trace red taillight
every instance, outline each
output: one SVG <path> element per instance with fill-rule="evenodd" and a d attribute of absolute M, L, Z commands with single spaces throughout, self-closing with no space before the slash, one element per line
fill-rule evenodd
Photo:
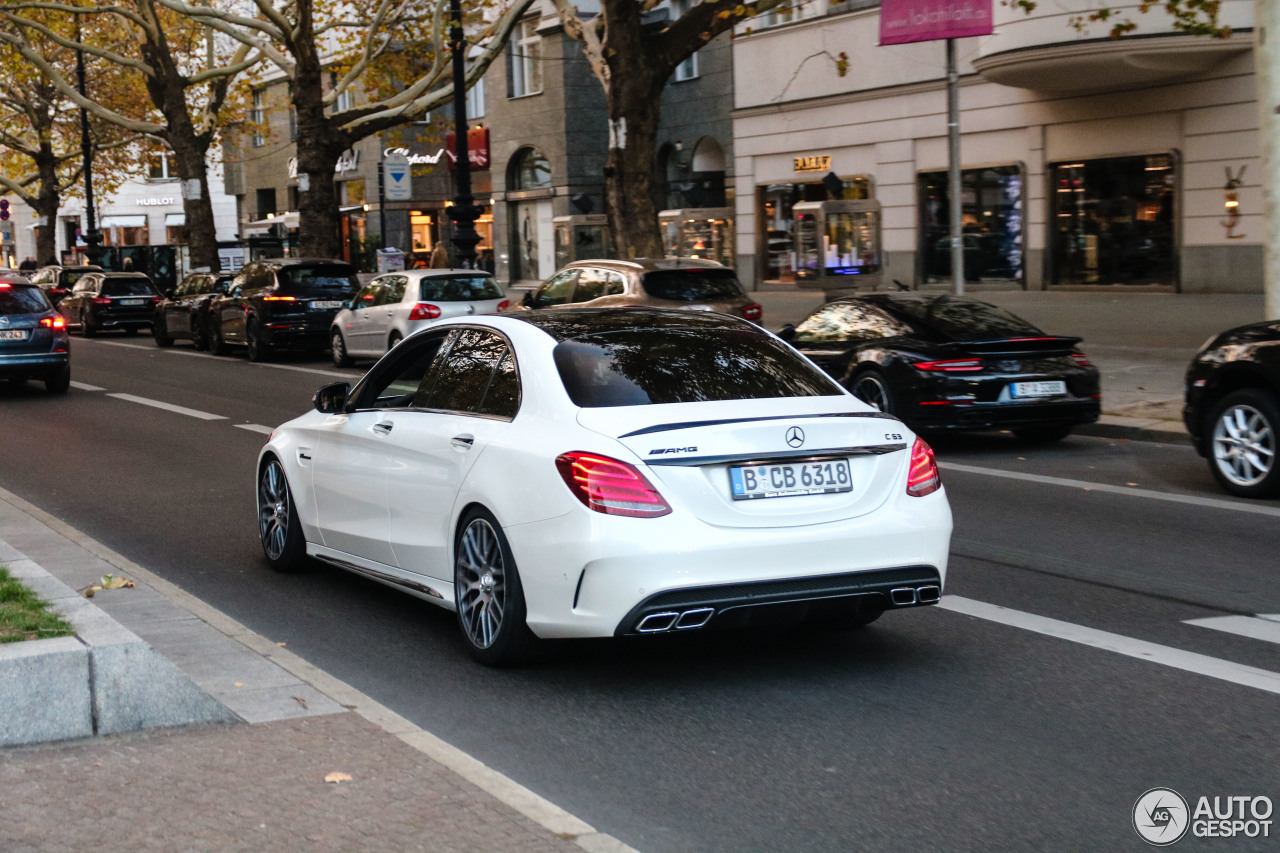
<path fill-rule="evenodd" d="M 1077 352 L 1072 352 L 1070 357 L 1074 364 L 1080 367 L 1091 367 L 1092 365 L 1088 358 L 1084 354 Z"/>
<path fill-rule="evenodd" d="M 296 297 L 290 296 L 267 295 L 263 297 L 263 301 L 296 301 Z"/>
<path fill-rule="evenodd" d="M 150 297 L 150 301 L 154 304 L 159 304 L 163 301 L 164 297 L 157 295 Z"/>
<path fill-rule="evenodd" d="M 927 495 L 939 489 L 941 485 L 940 476 L 932 448 L 922 439 L 917 437 L 912 450 L 906 491 L 908 495 L 918 497 Z"/>
<path fill-rule="evenodd" d="M 748 320 L 755 321 L 759 321 L 763 315 L 763 307 L 758 303 L 750 303 L 740 309 L 743 317 Z"/>
<path fill-rule="evenodd" d="M 104 297 L 93 297 L 92 302 L 98 305 L 107 305 L 111 304 L 111 299 Z"/>
<path fill-rule="evenodd" d="M 409 320 L 426 320 L 439 318 L 441 315 L 441 310 L 439 306 L 428 303 L 417 303 L 412 310 L 409 316 Z"/>
<path fill-rule="evenodd" d="M 924 371 L 950 373 L 979 371 L 983 370 L 983 363 L 981 359 L 952 359 L 946 360 L 919 362 L 912 364 L 916 369 Z"/>
<path fill-rule="evenodd" d="M 507 310 L 510 306 L 510 302 L 508 300 L 504 300 L 498 304 L 496 308 L 496 312 L 502 312 Z"/>
<path fill-rule="evenodd" d="M 45 328 L 60 329 L 64 329 L 66 324 L 64 318 L 60 316 L 51 318 L 47 317 L 41 319 L 39 325 Z"/>
<path fill-rule="evenodd" d="M 671 513 L 671 508 L 643 475 L 633 465 L 607 457 L 581 452 L 569 452 L 556 457 L 556 465 L 566 484 L 579 500 L 590 509 L 607 514 L 643 518 L 659 517 Z"/>
<path fill-rule="evenodd" d="M 11 284 L 7 282 L 0 282 L 0 289 L 9 289 L 11 288 Z"/>

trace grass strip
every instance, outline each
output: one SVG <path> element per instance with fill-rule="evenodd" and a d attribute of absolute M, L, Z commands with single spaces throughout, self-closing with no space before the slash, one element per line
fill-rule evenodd
<path fill-rule="evenodd" d="M 13 578 L 6 567 L 0 566 L 0 644 L 73 635 L 75 630 L 64 620 L 50 610 L 47 603 L 41 600 L 29 589 Z"/>

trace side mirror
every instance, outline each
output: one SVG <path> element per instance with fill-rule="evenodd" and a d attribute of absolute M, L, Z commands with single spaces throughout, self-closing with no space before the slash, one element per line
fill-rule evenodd
<path fill-rule="evenodd" d="M 339 382 L 324 386 L 317 391 L 312 399 L 313 407 L 319 412 L 327 414 L 339 413 L 345 409 L 351 388 L 350 384 L 345 382 Z"/>
<path fill-rule="evenodd" d="M 521 304 L 526 307 L 533 307 L 534 303 L 533 291 L 526 291 L 521 301 Z"/>
<path fill-rule="evenodd" d="M 796 329 L 794 325 L 787 323 L 775 333 L 782 341 L 791 342 L 795 337 L 796 333 Z"/>

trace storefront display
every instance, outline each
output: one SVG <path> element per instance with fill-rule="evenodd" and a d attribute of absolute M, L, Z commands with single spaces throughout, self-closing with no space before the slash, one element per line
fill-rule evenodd
<path fill-rule="evenodd" d="M 796 264 L 793 243 L 794 206 L 799 203 L 840 199 L 851 200 L 869 199 L 873 196 L 871 177 L 859 175 L 837 178 L 843 185 L 840 192 L 834 196 L 820 177 L 801 183 L 772 184 L 757 187 L 757 205 L 761 244 L 759 250 L 760 268 L 757 272 L 763 281 L 784 282 L 795 281 Z"/>
<path fill-rule="evenodd" d="M 711 260 L 730 267 L 734 266 L 733 250 L 734 242 L 734 212 L 732 208 L 721 207 L 717 208 L 688 208 L 662 211 L 658 217 L 663 236 L 665 254 L 669 257 L 685 257 Z"/>
<path fill-rule="evenodd" d="M 883 264 L 881 248 L 881 211 L 879 202 L 867 200 L 811 202 L 795 205 L 794 249 L 796 260 L 796 280 L 801 288 L 820 289 L 830 294 L 850 290 L 876 290 L 882 283 Z"/>
<path fill-rule="evenodd" d="M 965 279 L 970 282 L 993 281 L 1022 281 L 1024 276 L 1024 229 L 1022 168 L 1015 165 L 966 170 L 962 171 L 962 220 Z M 922 283 L 948 282 L 952 279 L 948 181 L 947 172 L 920 172 L 918 179 L 920 202 L 919 259 Z"/>
<path fill-rule="evenodd" d="M 614 258 L 615 254 L 607 225 L 607 216 L 600 214 L 556 216 L 554 220 L 555 244 L 555 265 L 557 269 L 577 260 Z"/>

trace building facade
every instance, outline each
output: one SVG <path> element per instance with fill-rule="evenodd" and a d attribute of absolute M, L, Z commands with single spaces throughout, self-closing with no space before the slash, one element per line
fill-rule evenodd
<path fill-rule="evenodd" d="M 1082 3 L 1042 4 L 1031 15 L 995 2 L 995 34 L 959 41 L 965 272 L 968 280 L 1031 288 L 1127 286 L 1169 291 L 1261 292 L 1263 257 L 1260 147 L 1253 61 L 1252 0 L 1224 0 L 1221 21 L 1236 29 L 1232 38 L 1221 40 L 1175 34 L 1163 11 L 1133 12 L 1140 35 L 1111 40 L 1104 28 L 1078 33 L 1068 22 Z M 739 276 L 753 284 L 794 280 L 793 207 L 799 201 L 870 196 L 882 203 L 886 278 L 918 286 L 950 281 L 944 43 L 878 46 L 879 3 L 845 0 L 837 4 L 806 4 L 787 18 L 767 16 L 733 41 Z M 837 46 L 850 62 L 845 77 L 835 67 Z"/>

